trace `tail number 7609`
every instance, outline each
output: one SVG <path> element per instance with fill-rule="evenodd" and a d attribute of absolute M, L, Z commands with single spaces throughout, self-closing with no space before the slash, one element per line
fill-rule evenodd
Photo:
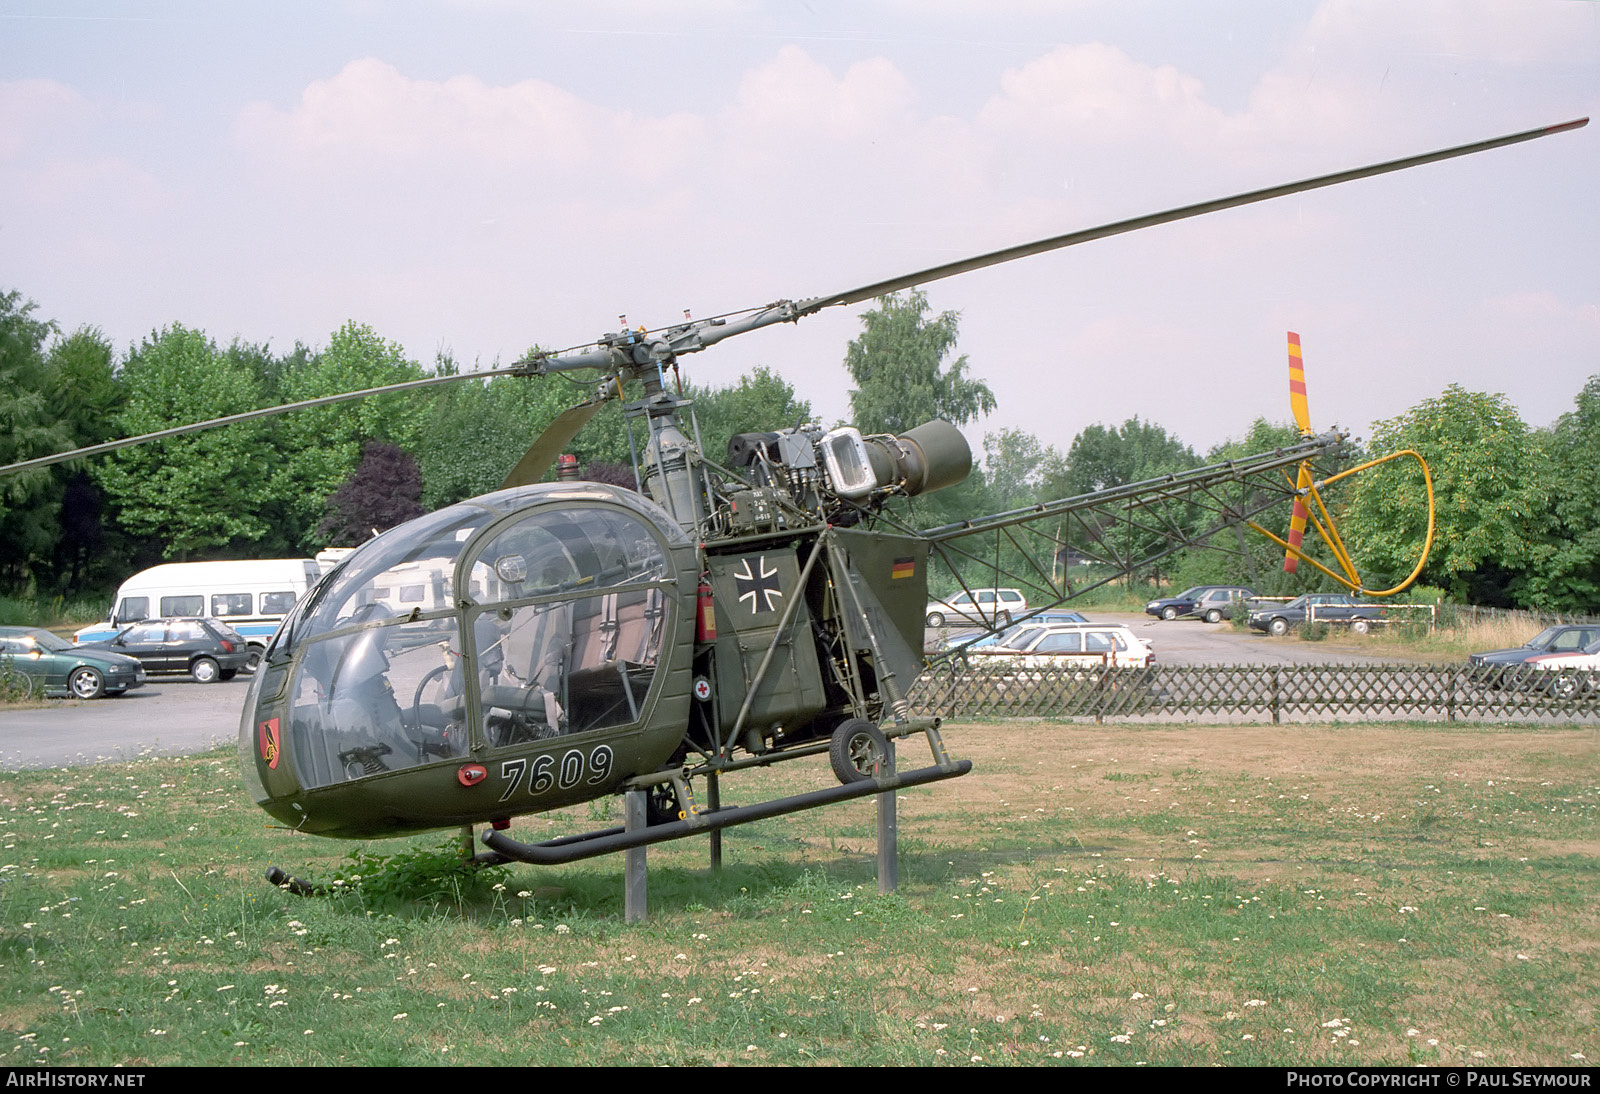
<path fill-rule="evenodd" d="M 513 797 L 525 776 L 529 777 L 527 791 L 530 796 L 540 796 L 555 788 L 567 790 L 585 782 L 589 785 L 601 785 L 610 778 L 614 762 L 613 752 L 608 745 L 598 745 L 586 754 L 578 749 L 571 749 L 557 757 L 554 753 L 541 755 L 530 762 L 525 758 L 504 761 L 501 766 L 501 774 L 507 785 L 499 800 L 504 802 Z"/>

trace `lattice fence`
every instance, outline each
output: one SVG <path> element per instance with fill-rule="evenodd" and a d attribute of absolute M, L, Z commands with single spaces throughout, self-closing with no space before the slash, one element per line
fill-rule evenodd
<path fill-rule="evenodd" d="M 1535 673 L 1519 665 L 1479 671 L 1464 666 L 1354 665 L 1288 666 L 1161 666 L 1133 669 L 1085 667 L 1015 672 L 984 671 L 952 663 L 931 668 L 920 676 L 910 696 L 914 713 L 965 719 L 1023 716 L 1118 718 L 1204 718 L 1284 721 L 1314 718 L 1383 719 L 1584 720 L 1600 717 L 1600 673 Z"/>

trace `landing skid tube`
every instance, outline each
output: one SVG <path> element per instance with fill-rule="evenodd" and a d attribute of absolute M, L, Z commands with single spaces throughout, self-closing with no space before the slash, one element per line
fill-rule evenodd
<path fill-rule="evenodd" d="M 481 840 L 503 861 L 517 861 L 540 865 L 557 865 L 629 849 L 661 843 L 848 800 L 962 776 L 971 771 L 971 761 L 961 759 L 944 766 L 927 767 L 746 806 L 725 808 L 701 813 L 689 818 L 630 831 L 618 826 L 584 834 L 563 837 L 536 844 L 523 844 L 491 829 L 484 832 Z"/>

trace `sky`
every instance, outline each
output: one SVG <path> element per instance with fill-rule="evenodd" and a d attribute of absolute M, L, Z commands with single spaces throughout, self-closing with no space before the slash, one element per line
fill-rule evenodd
<path fill-rule="evenodd" d="M 219 341 L 321 346 L 348 320 L 365 323 L 427 365 L 442 351 L 467 367 L 510 363 L 532 346 L 575 348 L 627 322 L 647 326 L 832 293 L 1000 247 L 1237 192 L 1587 116 L 1600 104 L 1600 5 L 1579 0 L 986 0 L 808 0 L 585 0 L 243 0 L 0 0 L 0 291 L 18 290 L 64 330 L 97 326 L 122 350 L 176 322 Z M 960 313 L 959 350 L 998 398 L 996 412 L 965 430 L 979 452 L 985 431 L 1017 427 L 1064 452 L 1086 425 L 1152 420 L 1200 451 L 1244 434 L 1255 417 L 1288 421 L 1286 331 L 1302 336 L 1313 423 L 1361 436 L 1452 384 L 1506 395 L 1532 427 L 1551 424 L 1600 368 L 1600 122 L 1576 132 L 1038 256 L 928 285 L 931 308 Z M 845 346 L 860 331 L 861 304 L 745 335 L 684 361 L 696 383 L 726 385 L 760 365 L 779 371 L 825 423 L 849 417 Z"/>

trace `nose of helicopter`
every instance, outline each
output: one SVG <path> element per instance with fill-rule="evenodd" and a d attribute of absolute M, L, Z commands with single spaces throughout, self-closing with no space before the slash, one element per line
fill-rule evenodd
<path fill-rule="evenodd" d="M 239 733 L 240 756 L 251 795 L 276 820 L 301 832 L 347 837 L 394 835 L 550 809 L 608 793 L 625 778 L 657 768 L 680 742 L 687 713 L 693 617 L 687 606 L 699 575 L 696 546 L 663 511 L 634 492 L 597 484 L 556 483 L 499 491 L 401 526 L 357 549 L 305 598 L 267 652 L 249 694 Z"/>

